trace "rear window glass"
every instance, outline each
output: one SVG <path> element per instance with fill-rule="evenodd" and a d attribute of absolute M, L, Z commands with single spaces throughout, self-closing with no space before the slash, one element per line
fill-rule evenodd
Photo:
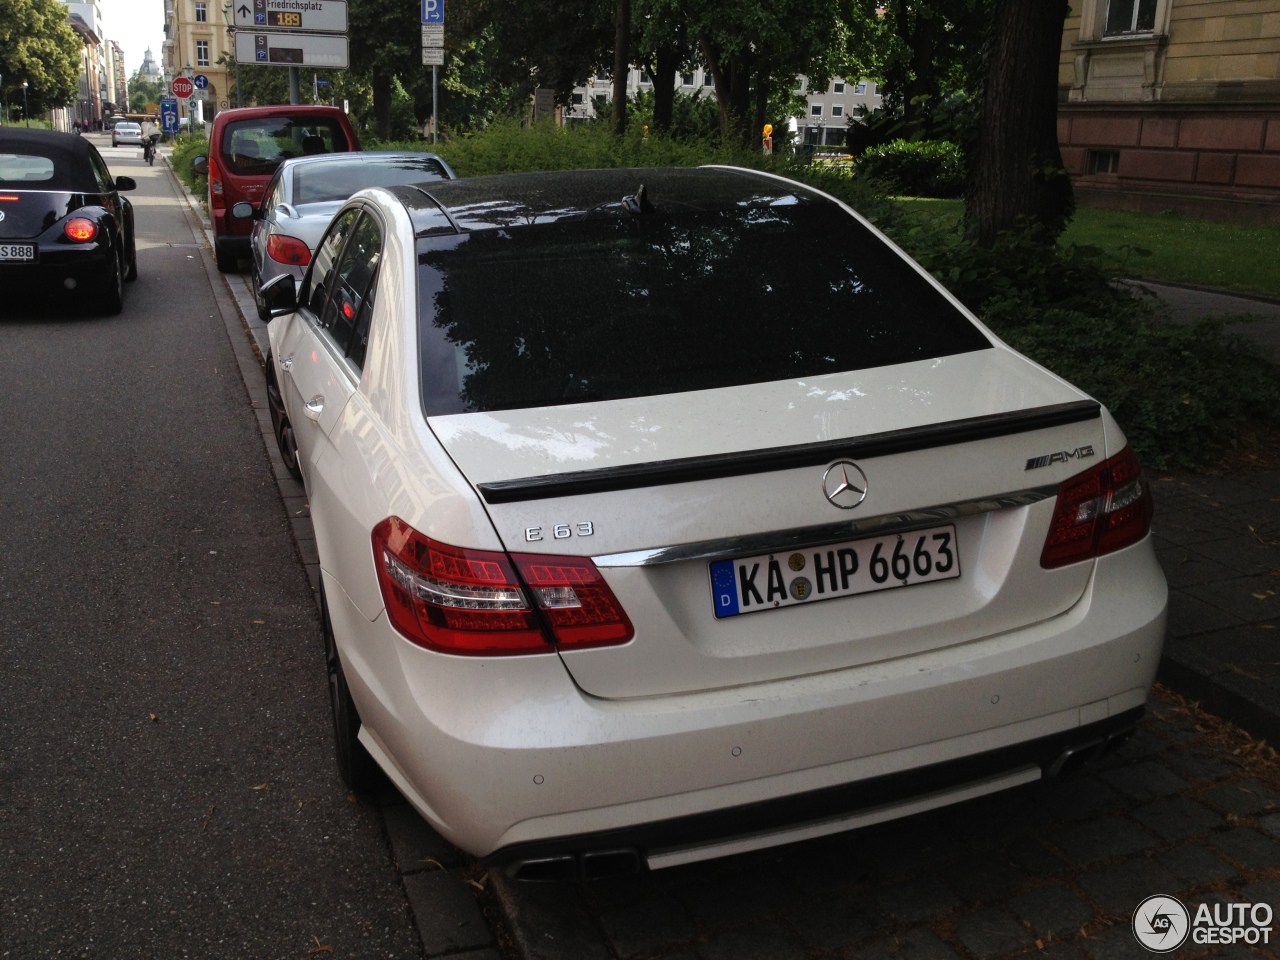
<path fill-rule="evenodd" d="M 53 179 L 55 171 L 54 161 L 46 157 L 23 154 L 0 153 L 0 182 L 11 183 L 22 183 L 45 182 Z"/>
<path fill-rule="evenodd" d="M 785 198 L 774 203 L 743 204 L 716 210 L 669 209 L 639 216 L 596 217 L 419 240 L 420 339 L 424 402 L 427 415 L 554 405 L 679 392 L 788 379 L 902 363 L 989 348 L 992 344 L 931 284 L 865 226 L 833 204 Z"/>
<path fill-rule="evenodd" d="M 389 187 L 445 179 L 446 175 L 443 166 L 433 158 L 416 159 L 358 160 L 340 160 L 301 164 L 294 173 L 293 202 L 299 204 L 327 201 L 345 200 L 359 190 L 371 187 Z"/>
<path fill-rule="evenodd" d="M 221 147 L 224 162 L 230 172 L 239 175 L 268 175 L 284 160 L 297 156 L 349 151 L 349 144 L 340 123 L 331 117 L 267 117 L 231 121 L 224 128 Z"/>

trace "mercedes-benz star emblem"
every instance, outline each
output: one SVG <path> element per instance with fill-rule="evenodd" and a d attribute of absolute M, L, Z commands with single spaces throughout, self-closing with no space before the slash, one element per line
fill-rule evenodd
<path fill-rule="evenodd" d="M 825 470 L 822 480 L 822 490 L 829 502 L 842 509 L 851 509 L 860 505 L 865 498 L 868 486 L 867 478 L 861 469 L 851 461 L 837 461 Z"/>

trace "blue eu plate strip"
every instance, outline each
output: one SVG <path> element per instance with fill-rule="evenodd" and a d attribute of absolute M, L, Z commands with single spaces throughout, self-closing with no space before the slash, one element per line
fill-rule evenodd
<path fill-rule="evenodd" d="M 739 614 L 739 609 L 734 561 L 719 561 L 711 564 L 710 568 L 713 590 L 715 615 L 719 618 Z"/>

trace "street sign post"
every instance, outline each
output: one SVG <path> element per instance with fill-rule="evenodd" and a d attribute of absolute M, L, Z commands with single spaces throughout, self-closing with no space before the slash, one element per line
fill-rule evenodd
<path fill-rule="evenodd" d="M 171 83 L 171 90 L 175 97 L 182 99 L 189 98 L 195 88 L 193 81 L 185 76 L 176 76 Z"/>
<path fill-rule="evenodd" d="M 209 83 L 208 76 L 201 74 L 196 74 L 193 79 L 193 82 L 196 89 L 202 91 L 207 90 Z"/>
<path fill-rule="evenodd" d="M 441 47 L 422 47 L 422 64 L 425 66 L 431 66 L 436 67 L 444 65 L 444 49 Z"/>
<path fill-rule="evenodd" d="M 444 47 L 444 26 L 442 22 L 438 23 L 425 23 L 421 25 L 421 38 L 423 47 Z"/>
<path fill-rule="evenodd" d="M 297 33 L 258 33 L 239 31 L 235 36 L 235 56 L 238 63 L 265 65 L 301 66 L 332 69 L 347 69 L 349 65 L 348 44 L 346 36 Z"/>
<path fill-rule="evenodd" d="M 421 0 L 421 22 L 425 24 L 428 23 L 443 23 L 444 17 L 443 0 Z"/>
<path fill-rule="evenodd" d="M 432 143 L 438 142 L 438 67 L 444 65 L 444 13 L 443 0 L 421 0 L 422 42 L 422 64 L 432 66 Z"/>
<path fill-rule="evenodd" d="M 293 0 L 236 0 L 234 23 L 238 28 L 345 33 L 348 27 L 348 0 L 307 0 L 303 3 Z"/>

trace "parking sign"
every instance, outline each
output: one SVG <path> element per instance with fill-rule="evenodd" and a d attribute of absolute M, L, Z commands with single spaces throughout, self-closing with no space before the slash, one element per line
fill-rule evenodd
<path fill-rule="evenodd" d="M 443 23 L 444 19 L 443 0 L 421 0 L 421 23 Z"/>

